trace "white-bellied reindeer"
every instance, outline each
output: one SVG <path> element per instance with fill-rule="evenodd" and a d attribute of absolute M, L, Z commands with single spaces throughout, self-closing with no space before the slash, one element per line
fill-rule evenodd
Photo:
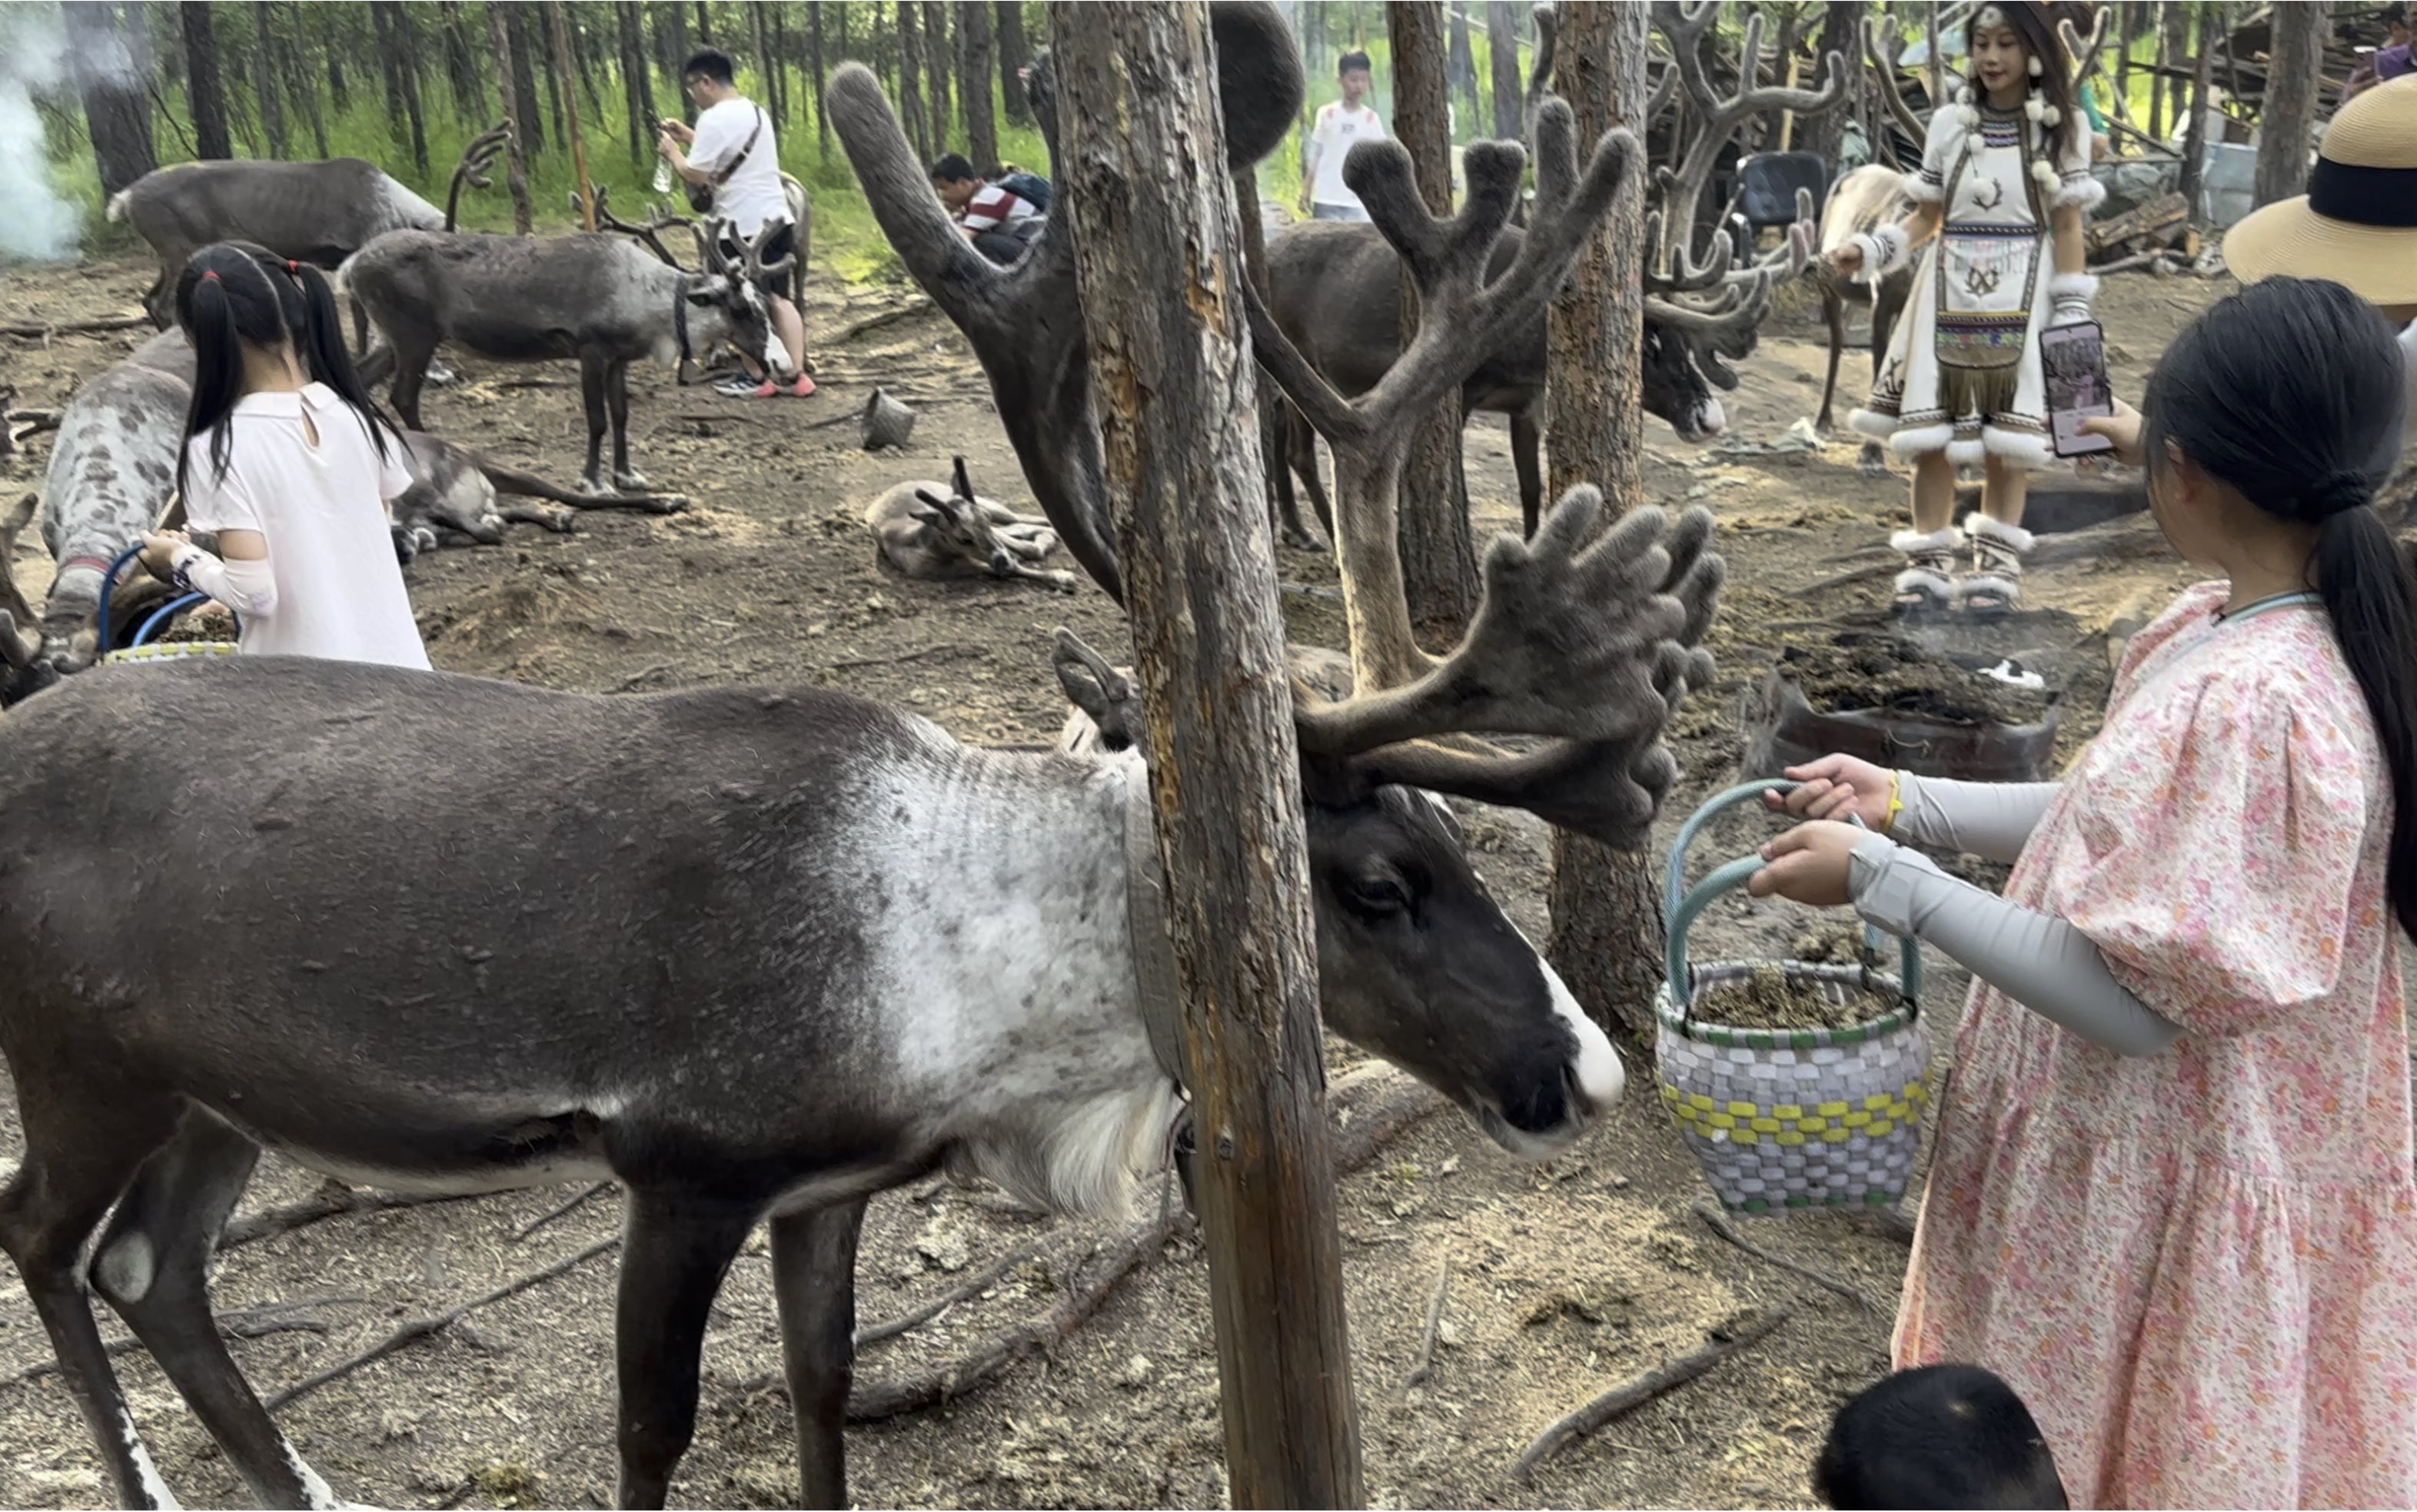
<path fill-rule="evenodd" d="M 886 491 L 868 507 L 863 520 L 875 540 L 878 559 L 906 577 L 930 581 L 974 579 L 1027 580 L 1072 593 L 1077 584 L 1072 573 L 1037 567 L 1058 548 L 1057 537 L 1044 520 L 1019 516 L 999 502 L 976 495 L 963 456 L 956 456 L 950 484 L 926 480 L 904 482 Z"/>
<path fill-rule="evenodd" d="M 83 1255 L 97 1228 L 90 1282 L 128 1320 L 262 1506 L 334 1504 L 246 1385 L 211 1321 L 205 1276 L 216 1237 L 264 1146 L 344 1177 L 405 1188 L 473 1191 L 612 1174 L 628 1192 L 617 1310 L 619 1504 L 659 1507 L 694 1426 L 702 1338 L 724 1272 L 755 1224 L 768 1220 L 806 1506 L 843 1506 L 856 1238 L 869 1195 L 945 1166 L 1062 1212 L 1116 1212 L 1163 1157 L 1181 1099 L 1145 1016 L 1141 955 L 1168 945 L 1132 929 L 1131 897 L 1157 862 L 1127 840 L 1148 792 L 1145 751 L 1077 757 L 962 747 L 925 720 L 815 687 L 602 698 L 362 664 L 266 658 L 78 677 L 0 722 L 0 1031 L 20 1102 L 25 1158 L 0 1198 L 0 1231 L 124 1502 L 166 1504 L 86 1297 Z M 1574 489 L 1528 541 L 1497 539 L 1467 639 L 1409 678 L 1361 677 L 1352 699 L 1295 703 L 1327 1024 L 1445 1092 L 1506 1148 L 1534 1157 L 1566 1147 L 1622 1088 L 1619 1058 L 1471 871 L 1440 805 L 1406 788 L 1514 805 L 1613 844 L 1640 846 L 1675 768 L 1660 739 L 1671 707 L 1710 673 L 1700 643 L 1721 581 L 1709 514 L 1638 510 L 1600 535 L 1601 498 Z M 1624 134 L 1605 140 L 1581 178 L 1567 106 L 1542 108 L 1537 216 L 1515 266 L 1483 290 L 1478 277 L 1516 197 L 1525 155 L 1509 144 L 1471 149 L 1471 208 L 1446 223 L 1426 218 L 1399 153 L 1366 163 L 1358 188 L 1405 241 L 1433 312 L 1392 375 L 1359 405 L 1303 395 L 1378 470 L 1472 358 L 1434 322 L 1513 326 L 1556 287 L 1631 160 Z M 1232 143 L 1274 142 L 1299 105 L 1300 64 L 1272 6 L 1214 6 L 1220 47 L 1290 74 L 1291 89 L 1224 95 Z M 962 319 L 1021 284 L 966 247 L 924 185 L 925 205 L 884 209 L 911 267 L 963 278 L 942 305 Z M 859 171 L 921 184 L 921 173 L 870 71 L 848 64 L 830 85 Z M 543 751 L 550 782 L 451 792 L 427 773 L 492 763 L 497 750 Z M 1099 452 L 1087 391 L 1038 392 L 1030 423 Z M 1393 509 L 1370 472 L 1345 470 L 1345 542 Z M 1543 742 L 1516 756 L 1437 743 L 1481 731 Z M 274 758 L 272 790 L 223 780 Z M 1275 99 L 1278 122 L 1236 113 Z"/>

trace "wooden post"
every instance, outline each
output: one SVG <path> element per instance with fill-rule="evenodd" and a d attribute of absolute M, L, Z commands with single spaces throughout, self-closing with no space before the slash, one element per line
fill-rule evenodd
<path fill-rule="evenodd" d="M 1601 487 L 1609 522 L 1643 502 L 1641 382 L 1642 297 L 1640 285 L 1645 174 L 1627 174 L 1614 204 L 1547 314 L 1547 499 L 1585 482 Z M 1549 960 L 1582 1005 L 1608 1032 L 1623 1028 L 1650 1041 L 1652 999 L 1661 978 L 1663 930 L 1649 855 L 1615 851 L 1596 840 L 1554 831 Z M 1582 144 L 1622 124 L 1643 135 L 1649 24 L 1645 8 L 1604 0 L 1564 0 L 1554 85 L 1572 107 Z"/>
<path fill-rule="evenodd" d="M 524 236 L 532 234 L 533 217 L 522 143 L 522 95 L 513 85 L 514 50 L 511 46 L 504 5 L 490 3 L 486 8 L 498 68 L 499 89 L 509 133 L 506 147 L 508 189 L 513 204 L 516 233 Z"/>
<path fill-rule="evenodd" d="M 2321 77 L 2323 46 L 2329 28 L 2329 7 L 2324 0 L 2304 0 L 2301 3 L 2277 5 L 2272 12 L 2272 40 L 2265 95 L 2260 114 L 2260 142 L 2255 168 L 2255 203 L 2258 206 L 2304 193 L 2310 171 L 2310 140 L 2316 117 Z"/>
<path fill-rule="evenodd" d="M 1060 106 L 1062 206 L 1072 234 L 1117 541 L 1144 697 L 1197 1130 L 1197 1193 L 1210 1275 L 1232 1502 L 1236 1507 L 1357 1507 L 1363 1496 L 1331 1186 L 1300 777 L 1254 421 L 1256 383 L 1240 299 L 1242 246 L 1227 177 L 1206 5 L 1197 0 L 1052 1 Z"/>
<path fill-rule="evenodd" d="M 578 111 L 578 91 L 568 37 L 563 0 L 549 0 L 549 19 L 555 63 L 565 104 L 567 132 L 571 149 L 577 190 L 581 203 L 584 230 L 593 234 L 598 228 L 593 184 L 588 174 Z"/>
<path fill-rule="evenodd" d="M 1481 599 L 1460 451 L 1463 422 L 1460 398 L 1456 392 L 1443 400 L 1417 431 L 1400 477 L 1397 531 L 1410 616 L 1442 648 L 1456 643 Z M 1430 211 L 1443 218 L 1452 214 L 1447 45 L 1442 5 L 1436 0 L 1390 0 L 1385 8 L 1392 53 L 1395 134 L 1410 154 L 1422 198 Z M 1401 348 L 1406 350 L 1417 328 L 1419 305 L 1414 283 L 1406 267 L 1400 275 Z"/>
<path fill-rule="evenodd" d="M 2206 118 L 2209 111 L 2214 56 L 2221 23 L 2221 5 L 2210 3 L 2200 5 L 2194 74 L 2183 151 L 2184 159 L 2178 185 L 2193 224 L 2201 220 L 2200 199 L 2206 152 Z"/>

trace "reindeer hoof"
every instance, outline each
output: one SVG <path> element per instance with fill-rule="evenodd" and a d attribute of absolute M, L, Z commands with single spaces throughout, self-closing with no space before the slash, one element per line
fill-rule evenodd
<path fill-rule="evenodd" d="M 583 477 L 579 485 L 579 491 L 583 495 L 590 497 L 610 497 L 616 493 L 616 490 L 600 477 L 595 476 Z"/>
<path fill-rule="evenodd" d="M 1062 571 L 1051 573 L 1049 581 L 1052 586 L 1058 591 L 1071 595 L 1077 591 L 1078 583 L 1072 574 Z"/>
<path fill-rule="evenodd" d="M 1289 549 L 1313 553 L 1323 553 L 1327 549 L 1324 542 L 1303 531 L 1287 529 L 1284 534 L 1285 545 Z"/>
<path fill-rule="evenodd" d="M 651 496 L 645 507 L 647 512 L 660 515 L 665 515 L 682 512 L 690 507 L 690 501 L 685 494 L 659 494 Z"/>
<path fill-rule="evenodd" d="M 650 491 L 651 485 L 644 476 L 633 470 L 615 474 L 615 485 L 623 492 L 643 492 Z"/>

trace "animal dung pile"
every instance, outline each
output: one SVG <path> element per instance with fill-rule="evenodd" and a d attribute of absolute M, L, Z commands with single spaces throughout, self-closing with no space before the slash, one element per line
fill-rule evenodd
<path fill-rule="evenodd" d="M 1893 635 L 1843 631 L 1827 640 L 1789 644 L 1779 657 L 1778 670 L 1795 683 L 1807 703 L 1817 712 L 1877 711 L 1961 725 L 2033 725 L 2045 719 L 2054 698 L 2045 688 L 2018 686 L 1936 654 Z"/>
<path fill-rule="evenodd" d="M 1885 999 L 1845 984 L 1796 977 L 1774 966 L 1708 986 L 1697 999 L 1694 1016 L 1699 1021 L 1730 1028 L 1781 1030 L 1848 1028 L 1885 1014 L 1891 1005 Z"/>

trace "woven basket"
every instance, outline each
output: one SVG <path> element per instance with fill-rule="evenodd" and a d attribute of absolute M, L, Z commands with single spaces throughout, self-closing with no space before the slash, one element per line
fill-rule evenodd
<path fill-rule="evenodd" d="M 1732 861 L 1683 894 L 1683 863 L 1689 843 L 1713 815 L 1739 803 L 1796 785 L 1775 779 L 1741 786 L 1708 802 L 1681 827 L 1665 876 L 1666 978 L 1657 997 L 1656 1080 L 1677 1128 L 1725 1207 L 1744 1215 L 1885 1206 L 1903 1197 L 1919 1149 L 1921 1118 L 1927 1106 L 1928 1039 L 1919 1013 L 1920 966 L 1916 944 L 1901 941 L 1901 974 L 1795 960 L 1689 963 L 1687 931 L 1708 905 L 1760 869 L 1759 857 Z M 1794 986 L 1813 986 L 1833 1004 L 1870 998 L 1874 1016 L 1847 1028 L 1771 1029 L 1725 1027 L 1697 1020 L 1694 1010 L 1713 988 L 1762 973 L 1778 973 Z"/>
<path fill-rule="evenodd" d="M 149 663 L 195 658 L 235 656 L 239 650 L 237 643 L 226 642 L 165 642 L 121 648 L 109 652 L 104 659 L 111 663 Z"/>

